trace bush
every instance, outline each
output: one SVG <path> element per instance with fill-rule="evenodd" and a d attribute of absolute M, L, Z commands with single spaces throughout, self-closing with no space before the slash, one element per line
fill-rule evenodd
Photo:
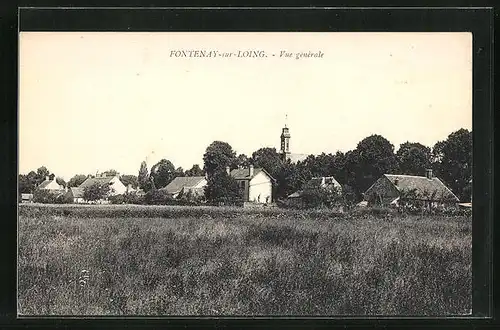
<path fill-rule="evenodd" d="M 125 204 L 125 198 L 123 194 L 118 195 L 110 196 L 109 195 L 108 200 L 111 204 Z"/>
<path fill-rule="evenodd" d="M 111 204 L 135 204 L 140 205 L 145 204 L 145 200 L 144 196 L 139 195 L 134 192 L 132 193 L 127 193 L 118 195 L 110 196 L 108 199 Z"/>
<path fill-rule="evenodd" d="M 71 203 L 71 199 L 68 199 L 63 192 L 57 191 L 58 192 L 54 192 L 47 190 L 35 190 L 35 191 L 33 195 L 33 202 L 37 203 L 52 204 L 62 204 Z"/>
<path fill-rule="evenodd" d="M 155 189 L 148 191 L 145 196 L 145 200 L 146 204 L 151 205 L 170 205 L 174 203 L 174 200 L 170 194 L 165 190 L 162 190 Z"/>

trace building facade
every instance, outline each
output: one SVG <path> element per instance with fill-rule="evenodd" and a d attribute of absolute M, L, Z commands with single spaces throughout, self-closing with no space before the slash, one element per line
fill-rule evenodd
<path fill-rule="evenodd" d="M 251 165 L 247 168 L 242 168 L 234 169 L 231 171 L 227 167 L 227 172 L 236 180 L 243 193 L 243 202 L 247 202 L 261 204 L 271 203 L 273 200 L 273 186 L 275 179 L 266 171 L 262 168 L 255 168 Z"/>

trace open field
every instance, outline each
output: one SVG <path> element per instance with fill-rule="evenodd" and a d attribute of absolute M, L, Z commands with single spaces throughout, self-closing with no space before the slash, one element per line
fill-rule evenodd
<path fill-rule="evenodd" d="M 471 308 L 472 281 L 471 258 L 471 217 L 413 216 L 380 212 L 376 214 L 365 212 L 338 214 L 326 211 L 285 211 L 277 209 L 252 210 L 228 208 L 125 206 L 55 206 L 21 205 L 19 214 L 18 309 L 22 315 L 325 315 L 439 315 L 467 314 Z"/>

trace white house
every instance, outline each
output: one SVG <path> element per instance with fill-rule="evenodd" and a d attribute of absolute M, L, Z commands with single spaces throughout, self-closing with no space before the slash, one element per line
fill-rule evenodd
<path fill-rule="evenodd" d="M 207 179 L 203 176 L 195 176 L 191 177 L 176 177 L 165 187 L 161 189 L 167 191 L 175 199 L 181 192 L 184 193 L 191 192 L 195 196 L 204 196 L 204 188 L 207 184 Z"/>
<path fill-rule="evenodd" d="M 84 189 L 96 183 L 105 184 L 110 184 L 111 190 L 109 194 L 110 196 L 123 194 L 127 192 L 127 188 L 120 180 L 118 175 L 113 176 L 109 176 L 101 175 L 102 176 L 91 177 L 87 178 L 78 188 Z"/>
<path fill-rule="evenodd" d="M 275 179 L 266 171 L 262 168 L 255 168 L 251 165 L 247 168 L 241 168 L 230 170 L 226 168 L 227 172 L 238 182 L 238 184 L 243 191 L 243 201 L 262 204 L 266 203 L 270 203 L 273 201 L 272 196 L 272 189 Z"/>
<path fill-rule="evenodd" d="M 56 178 L 54 175 L 54 177 L 51 181 L 48 175 L 45 180 L 36 188 L 40 189 L 45 190 L 57 191 L 64 190 L 64 187 L 60 185 L 56 182 Z"/>

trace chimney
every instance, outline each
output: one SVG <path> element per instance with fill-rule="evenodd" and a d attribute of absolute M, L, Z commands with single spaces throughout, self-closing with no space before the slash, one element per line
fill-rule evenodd
<path fill-rule="evenodd" d="M 49 176 L 46 176 L 46 181 L 49 181 L 50 180 Z"/>
<path fill-rule="evenodd" d="M 230 172 L 230 167 L 228 166 L 226 166 L 226 172 L 229 176 Z"/>
<path fill-rule="evenodd" d="M 395 186 L 398 186 L 399 180 L 398 178 L 395 178 L 394 183 Z"/>
<path fill-rule="evenodd" d="M 252 177 L 254 173 L 254 169 L 253 165 L 249 165 L 249 176 Z"/>
<path fill-rule="evenodd" d="M 433 178 L 432 169 L 426 169 L 425 172 L 426 172 L 426 176 L 428 179 L 432 179 Z"/>

